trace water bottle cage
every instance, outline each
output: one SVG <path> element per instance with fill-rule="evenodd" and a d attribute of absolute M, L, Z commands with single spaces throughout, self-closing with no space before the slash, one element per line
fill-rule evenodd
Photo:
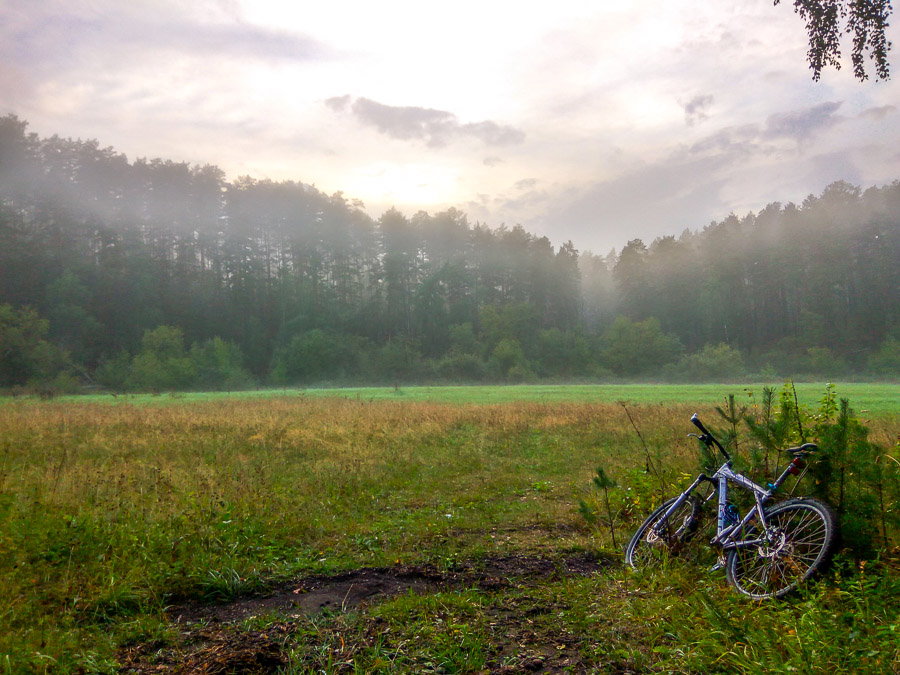
<path fill-rule="evenodd" d="M 729 503 L 725 505 L 724 517 L 726 524 L 731 525 L 737 523 L 739 520 L 740 515 L 737 508 L 734 504 Z"/>

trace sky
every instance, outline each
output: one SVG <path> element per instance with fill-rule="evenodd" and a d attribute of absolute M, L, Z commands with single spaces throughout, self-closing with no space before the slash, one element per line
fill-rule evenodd
<path fill-rule="evenodd" d="M 299 181 L 361 201 L 374 219 L 393 206 L 408 215 L 459 208 L 472 224 L 521 226 L 557 246 L 571 240 L 579 250 L 603 254 L 638 237 L 650 244 L 655 238 L 703 228 L 712 221 L 759 211 L 770 202 L 798 202 L 840 179 L 866 189 L 900 180 L 900 62 L 892 58 L 895 77 L 886 82 L 854 80 L 846 42 L 847 64 L 814 82 L 806 60 L 807 36 L 789 1 L 773 7 L 772 0 L 670 0 L 666 2 L 577 0 L 531 3 L 485 0 L 456 2 L 257 0 L 0 0 L 0 115 L 15 114 L 39 135 L 97 140 L 134 160 L 143 157 L 219 166 L 230 180 L 240 176 Z"/>

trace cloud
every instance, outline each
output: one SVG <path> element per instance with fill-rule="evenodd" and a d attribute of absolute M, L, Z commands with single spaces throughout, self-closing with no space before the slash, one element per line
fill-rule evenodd
<path fill-rule="evenodd" d="M 499 200 L 501 204 L 501 211 L 505 211 L 513 214 L 543 209 L 547 209 L 547 206 L 555 203 L 555 196 L 549 192 L 544 190 L 530 190 L 525 192 L 517 197 L 511 199 Z"/>
<path fill-rule="evenodd" d="M 430 147 L 443 147 L 455 139 L 468 137 L 479 140 L 488 146 L 501 147 L 522 143 L 526 135 L 518 129 L 492 121 L 484 121 L 464 124 L 451 112 L 422 107 L 386 105 L 366 98 L 357 98 L 351 103 L 351 96 L 332 97 L 325 101 L 326 105 L 337 112 L 351 111 L 358 121 L 367 126 L 373 127 L 382 134 L 398 140 L 422 140 Z"/>
<path fill-rule="evenodd" d="M 537 179 L 533 178 L 529 178 L 520 180 L 515 183 L 515 188 L 518 190 L 524 190 L 529 189 L 533 187 L 538 183 Z"/>
<path fill-rule="evenodd" d="M 344 96 L 336 97 L 332 97 L 325 100 L 325 105 L 333 110 L 337 112 L 342 112 L 346 111 L 350 104 L 352 99 L 348 94 Z"/>
<path fill-rule="evenodd" d="M 709 116 L 707 111 L 714 101 L 713 95 L 697 95 L 684 105 L 685 117 L 686 124 L 689 126 L 709 120 Z"/>
<path fill-rule="evenodd" d="M 760 142 L 761 134 L 761 126 L 754 124 L 726 127 L 696 142 L 689 148 L 689 152 L 696 155 L 700 155 L 712 153 L 729 153 L 752 154 L 758 152 L 762 147 Z"/>
<path fill-rule="evenodd" d="M 871 121 L 880 121 L 889 115 L 896 113 L 897 108 L 892 105 L 886 105 L 866 109 L 859 114 L 859 117 Z"/>
<path fill-rule="evenodd" d="M 502 158 L 492 156 L 484 158 L 483 162 L 482 162 L 484 166 L 490 167 L 494 167 L 499 165 L 503 163 Z"/>
<path fill-rule="evenodd" d="M 239 56 L 271 60 L 308 61 L 331 55 L 331 50 L 320 42 L 307 36 L 240 23 L 236 24 L 201 25 L 189 23 L 161 23 L 154 27 L 154 44 L 183 52 L 214 54 L 222 54 L 230 57 Z M 143 28 L 139 34 L 145 34 Z"/>
<path fill-rule="evenodd" d="M 843 102 L 836 102 L 825 102 L 808 108 L 770 115 L 766 122 L 766 132 L 769 137 L 787 137 L 799 141 L 807 139 L 820 130 L 828 128 L 843 120 L 835 114 Z"/>
<path fill-rule="evenodd" d="M 846 181 L 853 184 L 860 184 L 864 179 L 856 160 L 856 152 L 852 150 L 841 150 L 833 152 L 821 153 L 812 156 L 809 161 L 810 169 L 810 174 L 816 176 L 820 184 L 825 185 L 838 181 Z"/>
<path fill-rule="evenodd" d="M 556 221 L 554 228 L 560 238 L 576 241 L 599 241 L 601 232 L 605 246 L 618 240 L 622 242 L 638 237 L 648 243 L 657 236 L 676 233 L 685 228 L 697 228 L 728 211 L 720 193 L 729 179 L 723 174 L 733 159 L 729 156 L 717 155 L 698 158 L 676 153 L 663 162 L 646 165 L 627 174 L 587 186 L 578 197 L 556 200 L 547 218 Z M 558 208 L 558 215 L 552 213 Z"/>
<path fill-rule="evenodd" d="M 0 7 L 0 25 L 4 26 L 0 49 L 2 60 L 51 77 L 81 68 L 101 68 L 104 73 L 114 72 L 121 66 L 147 59 L 166 59 L 165 52 L 172 52 L 208 61 L 211 69 L 225 60 L 252 59 L 267 61 L 306 61 L 334 57 L 332 50 L 322 42 L 303 34 L 250 24 L 232 15 L 217 16 L 212 20 L 205 16 L 191 14 L 188 8 L 162 1 L 156 5 L 103 2 L 85 6 L 59 2 L 34 3 L 12 0 L 10 5 Z"/>

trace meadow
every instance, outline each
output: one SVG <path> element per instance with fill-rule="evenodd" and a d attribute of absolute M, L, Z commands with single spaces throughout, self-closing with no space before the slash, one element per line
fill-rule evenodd
<path fill-rule="evenodd" d="M 682 403 L 709 407 L 731 393 L 741 398 L 759 395 L 766 383 L 732 384 L 670 384 L 625 383 L 594 385 L 562 384 L 474 386 L 330 387 L 291 389 L 285 388 L 259 389 L 231 392 L 176 392 L 157 394 L 124 394 L 113 396 L 107 393 L 91 395 L 63 396 L 58 400 L 96 403 L 117 404 L 125 401 L 141 406 L 191 403 L 218 400 L 279 398 L 297 396 L 349 398 L 370 401 L 410 401 L 478 405 L 520 402 L 551 403 L 626 403 L 647 405 Z M 855 411 L 863 417 L 900 415 L 900 384 L 886 382 L 843 382 L 838 385 L 838 394 L 850 400 Z M 814 407 L 821 397 L 826 386 L 826 382 L 797 382 L 795 386 L 800 403 Z M 11 398 L 0 398 L 0 405 L 16 400 Z"/>
<path fill-rule="evenodd" d="M 724 577 L 687 564 L 657 575 L 628 574 L 620 563 L 625 540 L 664 490 L 673 492 L 696 467 L 697 448 L 686 436 L 693 411 L 714 422 L 714 408 L 728 392 L 756 401 L 741 387 L 587 387 L 405 388 L 66 398 L 58 400 L 4 399 L 0 407 L 0 672 L 191 672 L 456 672 L 583 671 L 662 672 L 817 672 L 888 672 L 900 669 L 900 579 L 896 549 L 868 562 L 841 556 L 825 580 L 779 603 L 747 604 L 726 587 Z M 259 611 L 225 623 L 207 620 L 206 608 L 319 586 L 362 570 L 430 584 L 317 612 Z M 837 393 L 863 405 L 873 439 L 896 457 L 899 429 L 896 385 L 840 385 Z M 583 519 L 578 503 L 598 500 L 590 480 L 599 464 L 614 480 L 615 530 Z M 799 388 L 798 397 L 814 405 L 822 390 Z M 645 471 L 648 456 L 662 472 L 661 481 Z M 178 614 L 202 617 L 192 624 L 177 623 Z"/>

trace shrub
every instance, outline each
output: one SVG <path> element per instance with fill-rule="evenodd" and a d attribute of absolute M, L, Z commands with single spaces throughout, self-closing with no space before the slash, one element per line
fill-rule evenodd
<path fill-rule="evenodd" d="M 172 326 L 163 325 L 151 330 L 145 331 L 142 341 L 142 349 L 133 359 L 131 367 L 131 381 L 136 389 L 149 390 L 173 390 L 189 388 L 194 384 L 196 376 L 195 368 L 185 349 L 182 329 Z"/>
<path fill-rule="evenodd" d="M 830 378 L 834 378 L 848 372 L 848 367 L 846 361 L 842 358 L 836 355 L 833 351 L 826 347 L 811 347 L 806 350 L 806 354 L 801 366 L 802 371 L 809 374 Z"/>
<path fill-rule="evenodd" d="M 486 370 L 484 362 L 477 355 L 466 353 L 451 353 L 435 363 L 435 369 L 439 377 L 447 380 L 467 382 L 476 382 L 481 381 L 485 378 Z"/>
<path fill-rule="evenodd" d="M 103 360 L 98 367 L 94 374 L 95 381 L 108 389 L 116 391 L 126 391 L 131 385 L 132 379 L 132 357 L 128 352 L 123 350 L 113 357 Z"/>
<path fill-rule="evenodd" d="M 17 309 L 8 304 L 2 304 L 0 308 L 0 387 L 9 387 L 44 382 L 65 371 L 68 365 L 68 358 L 67 354 L 45 340 L 50 325 L 32 309 L 28 308 Z"/>
<path fill-rule="evenodd" d="M 619 316 L 601 337 L 601 364 L 618 375 L 634 375 L 655 372 L 667 364 L 675 362 L 685 349 L 676 336 L 663 332 L 657 319 L 651 318 L 638 322 L 634 322 L 623 316 Z"/>
<path fill-rule="evenodd" d="M 274 382 L 281 384 L 300 382 L 311 382 L 338 379 L 356 371 L 359 362 L 357 350 L 347 336 L 320 329 L 313 329 L 293 338 L 288 345 L 276 352 L 275 363 L 271 376 Z"/>
<path fill-rule="evenodd" d="M 190 351 L 190 357 L 196 372 L 196 385 L 205 390 L 226 389 L 228 390 L 243 388 L 252 384 L 252 376 L 242 367 L 243 357 L 239 346 L 216 337 L 199 344 L 194 344 Z"/>
<path fill-rule="evenodd" d="M 750 433 L 750 453 L 753 463 L 751 470 L 758 481 L 765 481 L 761 469 L 771 477 L 781 472 L 789 458 L 780 453 L 781 449 L 807 442 L 816 442 L 819 450 L 808 458 L 809 474 L 801 485 L 804 492 L 822 499 L 832 505 L 838 514 L 844 546 L 855 555 L 865 557 L 873 555 L 879 544 L 885 542 L 887 528 L 900 526 L 900 516 L 891 506 L 900 500 L 900 485 L 897 480 L 897 460 L 886 451 L 869 441 L 869 429 L 852 414 L 848 399 L 837 400 L 833 385 L 828 386 L 816 412 L 798 405 L 791 384 L 783 388 L 776 410 L 773 390 L 764 390 L 763 405 L 752 415 L 744 415 Z"/>
<path fill-rule="evenodd" d="M 420 350 L 414 341 L 405 338 L 400 337 L 389 340 L 376 354 L 375 371 L 380 378 L 387 379 L 394 383 L 416 381 L 428 376 L 428 366 L 423 359 Z"/>
<path fill-rule="evenodd" d="M 540 331 L 538 342 L 538 350 L 537 361 L 540 374 L 544 376 L 577 376 L 597 370 L 591 362 L 590 351 L 584 338 L 580 335 L 570 332 L 564 332 L 556 328 Z"/>
<path fill-rule="evenodd" d="M 521 345 L 517 339 L 504 338 L 495 347 L 488 362 L 488 370 L 491 376 L 497 380 L 521 382 L 534 376 L 526 359 Z"/>
<path fill-rule="evenodd" d="M 900 341 L 892 336 L 888 336 L 880 345 L 877 351 L 868 360 L 868 370 L 873 374 L 882 377 L 895 377 L 900 376 Z"/>
<path fill-rule="evenodd" d="M 746 369 L 742 355 L 740 351 L 724 343 L 716 345 L 706 345 L 698 353 L 683 356 L 678 363 L 667 367 L 664 372 L 670 379 L 682 379 L 701 382 L 738 380 L 746 375 Z"/>

